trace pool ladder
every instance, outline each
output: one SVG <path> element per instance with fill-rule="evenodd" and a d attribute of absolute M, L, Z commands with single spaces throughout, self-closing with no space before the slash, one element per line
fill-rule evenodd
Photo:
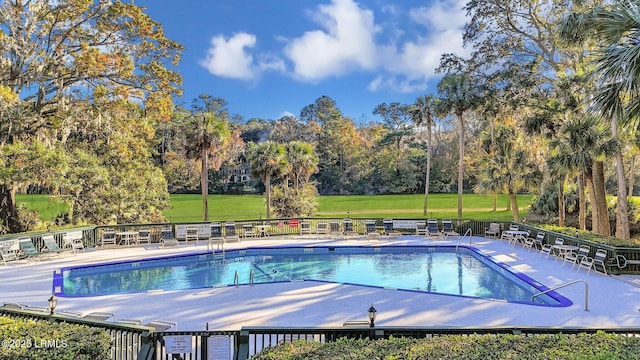
<path fill-rule="evenodd" d="M 461 241 L 457 244 L 455 249 L 455 253 L 458 254 L 458 249 L 464 240 L 464 237 L 468 235 L 467 234 L 469 235 L 469 246 L 473 245 L 472 244 L 472 230 L 470 227 L 461 237 Z"/>
<path fill-rule="evenodd" d="M 250 270 L 249 279 L 249 284 L 252 285 L 254 284 L 254 270 L 252 269 Z M 234 278 L 234 286 L 239 286 L 239 272 L 236 270 Z"/>

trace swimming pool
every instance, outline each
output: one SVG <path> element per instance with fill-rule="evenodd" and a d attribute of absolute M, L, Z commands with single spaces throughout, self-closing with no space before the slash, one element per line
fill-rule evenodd
<path fill-rule="evenodd" d="M 545 286 L 480 253 L 471 247 L 433 246 L 385 246 L 377 247 L 363 246 L 359 247 L 311 247 L 253 248 L 227 251 L 223 259 L 220 254 L 202 253 L 141 260 L 63 268 L 54 273 L 53 291 L 59 296 L 92 296 L 138 292 L 177 290 L 290 281 L 321 281 L 396 289 L 402 291 L 412 291 L 491 299 L 504 301 L 549 306 L 571 306 L 571 301 L 554 292 L 536 298 L 532 304 L 531 297 L 535 294 L 548 289 Z"/>

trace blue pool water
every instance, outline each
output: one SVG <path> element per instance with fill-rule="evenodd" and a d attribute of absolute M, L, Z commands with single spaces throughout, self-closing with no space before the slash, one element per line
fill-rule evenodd
<path fill-rule="evenodd" d="M 64 268 L 54 274 L 54 292 L 60 296 L 90 296 L 168 290 L 175 290 L 238 285 L 290 281 L 320 281 L 390 288 L 401 290 L 446 294 L 458 296 L 476 297 L 531 304 L 532 295 L 548 289 L 522 274 L 512 271 L 508 266 L 498 263 L 469 247 L 460 247 L 457 254 L 454 246 L 435 246 L 391 247 L 325 247 L 303 248 L 299 247 L 250 249 L 227 251 L 223 260 L 218 254 L 195 254 L 143 260 Z M 551 306 L 566 306 L 572 304 L 569 300 L 553 292 L 536 298 L 533 304 Z"/>

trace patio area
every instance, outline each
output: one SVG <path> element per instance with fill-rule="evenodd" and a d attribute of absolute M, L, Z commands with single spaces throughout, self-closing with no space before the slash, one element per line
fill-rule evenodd
<path fill-rule="evenodd" d="M 210 330 L 239 330 L 242 326 L 297 327 L 341 327 L 345 321 L 363 321 L 367 319 L 367 309 L 373 304 L 377 310 L 376 326 L 426 327 L 431 326 L 464 327 L 468 326 L 619 327 L 640 327 L 640 276 L 608 276 L 592 270 L 588 276 L 585 270 L 578 272 L 568 264 L 540 255 L 540 251 L 509 246 L 507 241 L 474 237 L 470 245 L 551 288 L 577 280 L 584 280 L 588 285 L 588 311 L 585 311 L 585 284 L 581 282 L 557 290 L 574 303 L 568 307 L 547 307 L 380 288 L 309 281 L 285 283 L 247 285 L 200 289 L 112 295 L 80 298 L 60 297 L 55 311 L 92 312 L 115 313 L 115 319 L 139 319 L 145 322 L 163 320 L 177 322 L 179 330 L 204 330 L 207 323 Z M 76 255 L 69 253 L 39 261 L 13 261 L 0 268 L 3 280 L 0 284 L 3 302 L 26 304 L 36 307 L 46 307 L 52 288 L 53 271 L 67 266 L 115 261 L 131 260 L 206 251 L 206 243 L 159 249 L 156 245 L 110 249 L 89 249 Z M 414 236 L 382 237 L 373 240 L 358 236 L 335 239 L 324 236 L 305 235 L 277 238 L 260 238 L 225 244 L 227 249 L 251 247 L 332 245 L 382 246 L 391 245 L 469 244 L 468 240 L 455 236 L 436 239 Z"/>

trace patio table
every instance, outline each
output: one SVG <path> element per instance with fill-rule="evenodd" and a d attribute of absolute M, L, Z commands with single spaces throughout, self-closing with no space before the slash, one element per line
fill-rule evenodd
<path fill-rule="evenodd" d="M 116 237 L 118 241 L 118 244 L 121 245 L 124 243 L 128 246 L 130 246 L 132 242 L 137 243 L 138 241 L 138 232 L 136 231 L 123 231 L 119 232 L 116 232 Z"/>
<path fill-rule="evenodd" d="M 271 228 L 271 225 L 257 225 L 254 227 L 258 230 L 259 234 L 260 237 L 264 237 L 269 235 L 267 231 L 268 230 Z"/>

